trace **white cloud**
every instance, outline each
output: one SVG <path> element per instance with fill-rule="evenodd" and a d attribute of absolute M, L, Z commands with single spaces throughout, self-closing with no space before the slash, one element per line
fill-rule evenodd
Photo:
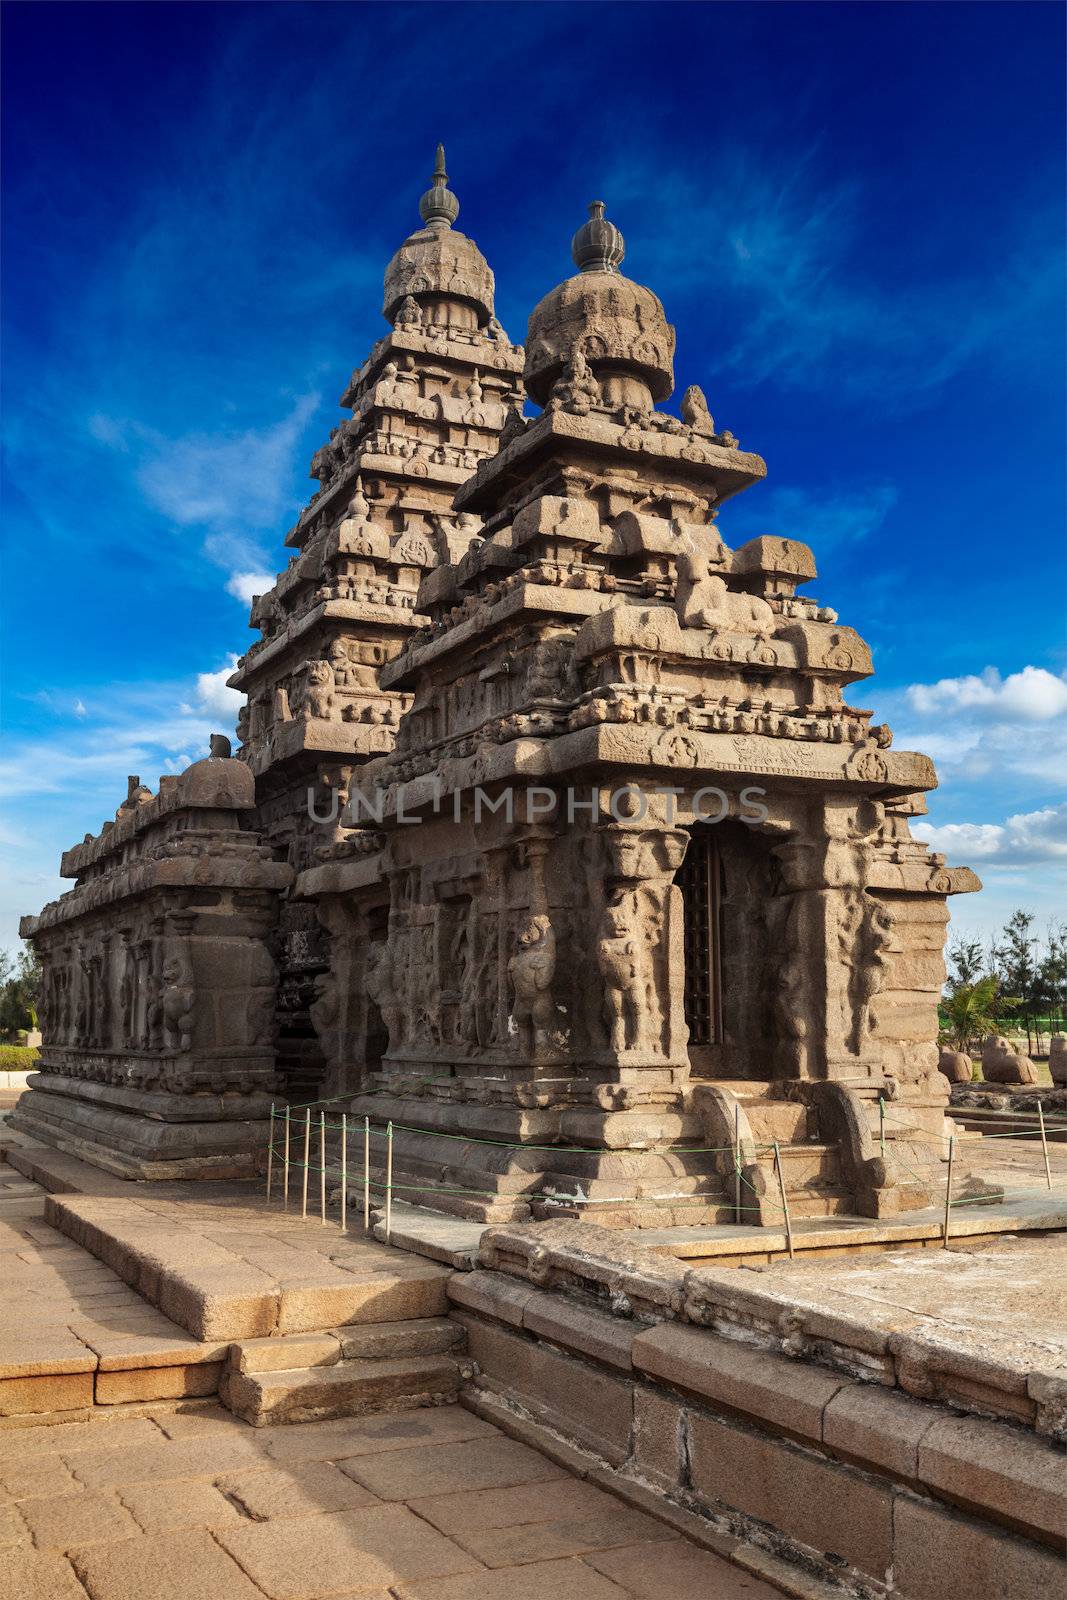
<path fill-rule="evenodd" d="M 1019 800 L 1019 784 L 1025 782 L 1037 800 L 1042 790 L 1062 794 L 1067 763 L 1067 675 L 1057 675 L 1042 667 L 1030 665 L 1006 677 L 990 666 L 980 673 L 913 685 L 879 696 L 879 715 L 886 715 L 895 731 L 897 747 L 923 750 L 933 758 L 942 778 L 953 784 L 981 781 L 987 787 L 986 804 L 1011 783 Z"/>
<path fill-rule="evenodd" d="M 1014 718 L 1037 722 L 1052 720 L 1067 712 L 1067 675 L 1056 676 L 1043 668 L 1028 666 L 1004 679 L 995 667 L 987 667 L 982 674 L 942 679 L 933 684 L 914 684 L 906 690 L 908 705 L 920 715 L 932 715 L 949 711 L 971 711 L 997 718 Z"/>
<path fill-rule="evenodd" d="M 227 592 L 248 606 L 255 595 L 267 592 L 273 585 L 275 581 L 274 575 L 260 572 L 236 572 L 231 575 L 226 585 Z"/>
<path fill-rule="evenodd" d="M 938 826 L 921 821 L 913 825 L 912 833 L 932 848 L 956 860 L 1011 869 L 1022 865 L 1053 864 L 1067 861 L 1067 802 L 1007 817 L 1003 823 L 951 823 Z"/>
<path fill-rule="evenodd" d="M 202 526 L 217 539 L 235 539 L 249 526 L 275 529 L 288 505 L 295 447 L 320 402 L 318 394 L 304 394 L 295 401 L 288 414 L 272 426 L 262 429 L 245 429 L 232 433 L 192 433 L 173 439 L 141 431 L 147 448 L 138 473 L 138 481 L 149 502 L 179 526 Z"/>
<path fill-rule="evenodd" d="M 229 664 L 215 671 L 198 674 L 196 682 L 196 697 L 201 710 L 223 719 L 232 727 L 245 697 L 239 691 L 229 688 L 226 681 L 232 674 L 238 664 L 238 657 L 232 653 L 227 660 Z"/>
<path fill-rule="evenodd" d="M 74 702 L 72 708 L 74 715 L 82 718 L 87 715 L 87 709 L 83 701 L 78 697 Z"/>

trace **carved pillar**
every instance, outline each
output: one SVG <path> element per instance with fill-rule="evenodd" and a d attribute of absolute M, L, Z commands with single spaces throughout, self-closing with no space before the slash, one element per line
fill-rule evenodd
<path fill-rule="evenodd" d="M 883 980 L 887 944 L 892 938 L 889 914 L 866 894 L 866 847 L 855 823 L 855 803 L 848 797 L 831 796 L 809 812 L 802 831 L 774 849 L 783 877 L 779 922 L 782 960 L 774 999 L 779 1040 L 779 1068 L 783 1075 L 814 1079 L 852 1080 L 877 1075 L 881 1068 L 870 1035 L 870 1004 Z"/>
<path fill-rule="evenodd" d="M 610 824 L 597 830 L 602 846 L 607 896 L 595 933 L 597 964 L 602 984 L 604 1047 L 594 1059 L 612 1082 L 647 1082 L 649 1070 L 659 1069 L 676 1085 L 688 1078 L 688 1032 L 684 1016 L 684 939 L 682 897 L 673 880 L 689 842 L 686 832 L 648 817 L 630 823 Z"/>
<path fill-rule="evenodd" d="M 368 938 L 367 919 L 361 907 L 334 895 L 322 899 L 317 906 L 318 919 L 329 935 L 329 966 L 316 980 L 316 998 L 308 1012 L 327 1063 L 325 1094 L 329 1097 L 357 1091 L 362 1085 L 365 1068 L 367 1024 L 367 993 L 364 981 Z"/>

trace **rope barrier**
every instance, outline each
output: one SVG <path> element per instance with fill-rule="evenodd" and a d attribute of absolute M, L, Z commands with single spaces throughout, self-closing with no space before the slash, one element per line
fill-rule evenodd
<path fill-rule="evenodd" d="M 363 1186 L 364 1229 L 370 1230 L 371 1189 L 384 1195 L 386 1241 L 391 1238 L 393 1193 L 495 1199 L 507 1198 L 498 1191 L 438 1183 L 430 1179 L 406 1182 L 393 1178 L 394 1133 L 399 1131 L 421 1137 L 507 1150 L 572 1154 L 620 1155 L 645 1153 L 646 1147 L 613 1150 L 557 1144 L 526 1144 L 388 1122 L 385 1128 L 372 1126 L 369 1113 L 363 1114 L 363 1169 L 351 1167 L 348 1158 L 349 1113 L 342 1113 L 339 1122 L 327 1121 L 324 1106 L 352 1100 L 349 1094 L 329 1099 L 271 1108 L 266 1171 L 268 1205 L 274 1189 L 276 1158 L 282 1162 L 282 1209 L 288 1211 L 291 1169 L 301 1170 L 301 1217 L 306 1219 L 310 1173 L 318 1173 L 320 1222 L 327 1222 L 327 1173 L 339 1165 L 327 1157 L 327 1132 L 340 1132 L 340 1227 L 346 1231 L 349 1179 Z M 674 1146 L 672 1155 L 730 1155 L 734 1187 L 733 1214 L 739 1224 L 745 1214 L 765 1215 L 768 1206 L 783 1219 L 789 1256 L 794 1257 L 792 1222 L 781 1150 L 778 1141 L 753 1144 L 756 1153 L 772 1153 L 780 1199 L 761 1193 L 743 1171 L 739 1132 L 732 1145 L 711 1147 Z M 546 1207 L 571 1210 L 618 1205 L 675 1207 L 696 1201 L 727 1205 L 722 1194 L 696 1190 L 660 1195 L 581 1196 L 542 1189 L 532 1191 Z M 952 1187 L 957 1135 L 950 1135 L 944 1198 L 943 1243 L 948 1248 L 950 1215 L 954 1208 L 1033 1198 L 1033 1191 L 952 1197 Z M 979 1139 L 1040 1137 L 1048 1190 L 1053 1188 L 1047 1141 L 1048 1127 L 1067 1126 L 1067 1117 L 1046 1119 L 1038 1101 L 1038 1128 L 982 1133 Z M 920 1135 L 923 1131 L 908 1120 L 908 1107 L 894 1108 L 879 1097 L 879 1145 L 885 1154 L 887 1121 Z M 898 1147 L 908 1141 L 893 1139 L 890 1148 L 898 1166 L 932 1197 L 940 1179 L 915 1171 Z M 384 1179 L 372 1175 L 370 1138 L 384 1140 Z M 292 1132 L 294 1121 L 303 1137 L 303 1160 L 292 1158 Z M 311 1161 L 312 1111 L 317 1111 L 319 1161 Z M 275 1142 L 274 1123 L 281 1120 L 285 1134 L 281 1146 Z M 756 1196 L 758 1204 L 742 1205 L 743 1187 Z M 1004 1115 L 996 1112 L 977 1112 L 981 1115 Z"/>

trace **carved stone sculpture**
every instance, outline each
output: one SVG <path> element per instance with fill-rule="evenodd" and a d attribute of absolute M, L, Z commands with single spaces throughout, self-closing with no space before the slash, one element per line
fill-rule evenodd
<path fill-rule="evenodd" d="M 761 632 L 772 628 L 776 619 L 768 603 L 758 596 L 731 592 L 720 574 L 712 571 L 709 556 L 701 551 L 687 550 L 680 554 L 677 562 L 676 609 L 681 626 L 713 629 L 728 628 L 744 632 Z"/>
<path fill-rule="evenodd" d="M 984 1044 L 982 1054 L 982 1076 L 986 1082 L 1004 1084 L 1035 1084 L 1038 1080 L 1036 1069 L 1028 1057 L 1018 1052 L 1013 1044 L 1004 1036 L 989 1038 Z"/>
<path fill-rule="evenodd" d="M 973 1064 L 970 1056 L 964 1052 L 942 1048 L 939 1053 L 938 1070 L 952 1083 L 971 1083 L 973 1076 Z"/>
<path fill-rule="evenodd" d="M 1067 1035 L 1057 1034 L 1051 1037 L 1048 1063 L 1053 1083 L 1061 1087 L 1067 1087 Z"/>
<path fill-rule="evenodd" d="M 605 907 L 597 943 L 597 965 L 604 983 L 603 1009 L 612 1051 L 619 1054 L 638 1047 L 641 1036 L 641 1006 L 645 996 L 647 980 L 647 951 L 641 939 L 631 925 L 626 906 L 619 901 Z"/>
<path fill-rule="evenodd" d="M 530 917 L 517 934 L 515 951 L 507 965 L 513 996 L 513 1016 L 517 1029 L 517 1042 L 522 1052 L 535 1058 L 542 1056 L 549 1049 L 555 1016 L 552 995 L 552 985 L 556 964 L 556 936 L 547 915 L 539 914 Z"/>

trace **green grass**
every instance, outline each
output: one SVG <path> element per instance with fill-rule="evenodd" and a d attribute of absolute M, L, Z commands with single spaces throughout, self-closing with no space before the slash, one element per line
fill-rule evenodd
<path fill-rule="evenodd" d="M 24 1046 L 12 1045 L 0 1045 L 0 1071 L 29 1071 L 34 1069 L 40 1052 L 36 1049 Z"/>

